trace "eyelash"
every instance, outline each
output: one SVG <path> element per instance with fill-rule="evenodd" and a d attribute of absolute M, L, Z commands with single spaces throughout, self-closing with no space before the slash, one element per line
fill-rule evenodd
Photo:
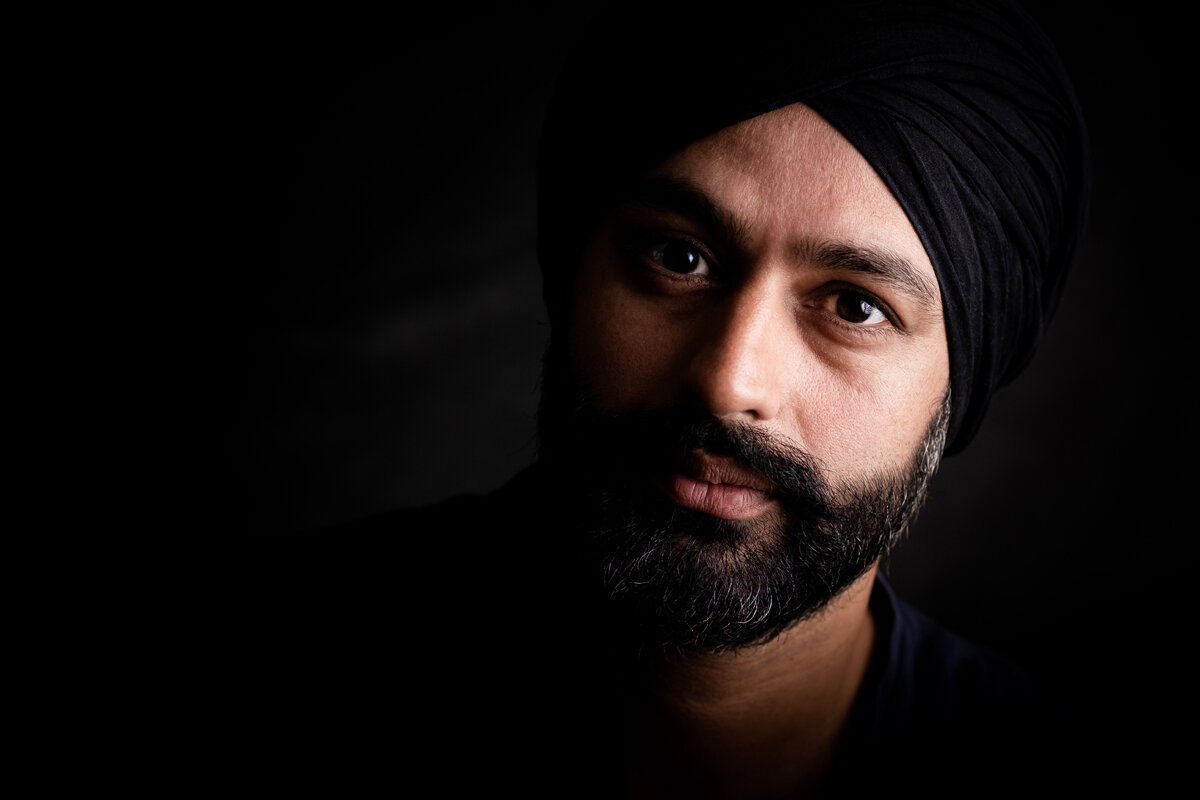
<path fill-rule="evenodd" d="M 832 322 L 847 332 L 863 338 L 884 335 L 893 332 L 903 332 L 903 328 L 893 311 L 883 302 L 871 293 L 853 285 L 835 285 L 829 287 L 820 298 L 821 305 L 818 306 Z M 824 303 L 831 298 L 835 301 L 847 295 L 851 295 L 864 301 L 880 312 L 888 324 L 886 325 L 879 324 L 869 325 L 857 324 L 844 319 L 834 311 L 825 311 Z"/>
<path fill-rule="evenodd" d="M 692 237 L 675 232 L 649 231 L 632 237 L 631 248 L 638 256 L 651 264 L 654 269 L 654 275 L 678 285 L 688 285 L 719 286 L 721 269 L 716 258 L 704 244 Z M 851 284 L 833 284 L 820 295 L 816 309 L 842 331 L 865 340 L 893 332 L 904 332 L 898 319 L 889 307 L 870 292 Z M 694 249 L 709 267 L 709 275 L 693 275 L 672 271 L 649 254 L 671 244 L 681 244 Z M 879 311 L 890 324 L 866 326 L 854 323 L 842 318 L 834 311 L 826 311 L 825 304 L 828 300 L 841 298 L 846 295 L 855 295 Z"/>
<path fill-rule="evenodd" d="M 667 234 L 653 231 L 636 236 L 632 244 L 633 251 L 652 265 L 656 274 L 674 282 L 696 283 L 701 281 L 711 285 L 720 283 L 719 276 L 721 271 L 717 260 L 710 250 L 697 240 L 677 233 Z M 683 245 L 695 251 L 708 267 L 709 271 L 708 275 L 693 275 L 672 270 L 650 255 L 653 251 L 662 249 L 673 244 Z"/>

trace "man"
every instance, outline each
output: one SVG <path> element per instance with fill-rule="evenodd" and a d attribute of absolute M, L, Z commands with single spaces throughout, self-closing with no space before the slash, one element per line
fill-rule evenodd
<path fill-rule="evenodd" d="M 1026 17 L 1006 2 L 862 2 L 749 15 L 688 7 L 605 7 L 575 51 L 547 117 L 540 162 L 541 257 L 550 322 L 537 463 L 491 497 L 457 499 L 277 544 L 276 571 L 295 585 L 276 586 L 261 630 L 305 670 L 282 714 L 315 738 L 336 725 L 357 735 L 399 705 L 430 750 L 482 771 L 482 784 L 556 796 L 739 797 L 855 796 L 887 786 L 976 795 L 1045 775 L 1066 713 L 1006 661 L 953 636 L 894 597 L 878 566 L 912 524 L 941 456 L 967 446 L 995 389 L 1022 370 L 1053 310 L 1083 222 L 1087 181 L 1082 122 L 1052 49 Z M 388 680 L 401 665 L 417 677 Z"/>

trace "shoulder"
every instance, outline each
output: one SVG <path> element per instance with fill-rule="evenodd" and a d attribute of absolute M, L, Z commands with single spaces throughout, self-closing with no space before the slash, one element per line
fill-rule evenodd
<path fill-rule="evenodd" d="M 1074 711 L 1042 676 L 998 652 L 955 633 L 898 597 L 884 579 L 878 578 L 871 605 L 878 629 L 874 665 L 863 690 L 852 729 L 848 772 L 856 785 L 876 774 L 889 786 L 909 785 L 931 795 L 997 796 L 1035 778 L 1042 783 L 1066 779 L 1062 743 L 1072 735 Z M 987 786 L 978 782 L 986 774 Z"/>
<path fill-rule="evenodd" d="M 1035 675 L 1003 654 L 956 634 L 898 597 L 887 583 L 881 579 L 877 582 L 873 604 L 887 637 L 878 643 L 887 661 L 880 678 L 881 726 L 901 726 L 908 730 L 919 724 L 931 732 L 944 731 L 957 735 L 965 728 L 998 721 L 997 717 L 1011 715 L 1016 708 L 1029 707 L 1044 699 L 1044 688 Z"/>
<path fill-rule="evenodd" d="M 411 569 L 450 559 L 458 561 L 485 561 L 499 537 L 494 534 L 522 522 L 515 512 L 529 493 L 535 491 L 527 470 L 496 490 L 487 494 L 463 493 L 431 503 L 372 512 L 337 523 L 311 528 L 253 536 L 245 543 L 247 563 L 254 565 L 260 579 L 282 578 L 298 569 L 333 578 L 343 564 L 359 576 L 382 570 L 396 577 Z"/>
<path fill-rule="evenodd" d="M 247 544 L 235 613 L 225 626 L 224 645 L 239 666 L 228 692 L 239 706 L 239 720 L 265 764 L 317 774 L 327 765 L 338 784 L 366 755 L 393 744 L 396 721 L 421 732 L 424 739 L 412 752 L 438 752 L 443 743 L 464 741 L 463 719 L 508 719 L 499 703 L 510 695 L 494 690 L 504 684 L 507 659 L 495 657 L 506 649 L 521 606 L 512 589 L 515 556 L 504 553 L 521 533 L 505 489 L 486 495 L 461 495 L 425 506 L 390 510 L 328 527 L 256 538 Z"/>

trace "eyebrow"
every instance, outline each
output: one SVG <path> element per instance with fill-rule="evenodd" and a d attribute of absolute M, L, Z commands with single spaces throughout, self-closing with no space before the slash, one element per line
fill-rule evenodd
<path fill-rule="evenodd" d="M 697 223 L 702 227 L 719 234 L 729 245 L 745 250 L 749 237 L 747 226 L 730 211 L 713 200 L 710 196 L 688 181 L 676 178 L 652 176 L 639 182 L 626 197 L 626 202 L 664 211 L 679 213 Z"/>
<path fill-rule="evenodd" d="M 870 276 L 904 293 L 927 310 L 940 310 L 941 303 L 939 287 L 914 266 L 910 260 L 887 248 L 846 242 L 806 240 L 800 243 L 795 254 L 797 259 L 826 270 Z M 627 202 L 681 214 L 722 238 L 725 244 L 744 250 L 750 237 L 747 225 L 692 183 L 679 178 L 652 176 L 641 180 L 627 197 Z"/>
<path fill-rule="evenodd" d="M 834 242 L 807 243 L 800 248 L 804 259 L 825 269 L 864 275 L 876 278 L 908 296 L 928 311 L 940 309 L 940 289 L 921 272 L 906 258 L 886 248 Z"/>

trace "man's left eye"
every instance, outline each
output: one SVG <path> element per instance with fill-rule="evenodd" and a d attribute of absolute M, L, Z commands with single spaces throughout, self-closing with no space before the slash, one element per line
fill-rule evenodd
<path fill-rule="evenodd" d="M 848 322 L 864 326 L 875 326 L 889 322 L 888 318 L 871 297 L 852 291 L 844 291 L 837 296 L 836 309 L 838 316 Z"/>
<path fill-rule="evenodd" d="M 649 250 L 649 254 L 654 262 L 671 272 L 679 274 L 707 276 L 711 273 L 710 265 L 700 249 L 686 241 L 667 239 L 653 244 Z"/>

